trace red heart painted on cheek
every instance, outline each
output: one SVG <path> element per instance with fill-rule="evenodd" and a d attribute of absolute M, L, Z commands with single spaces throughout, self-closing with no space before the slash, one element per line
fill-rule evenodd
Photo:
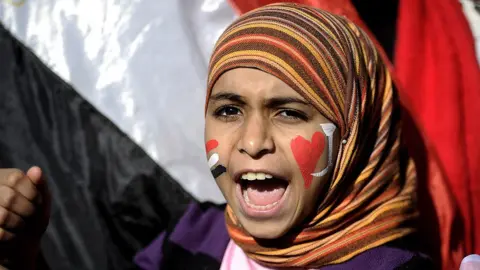
<path fill-rule="evenodd" d="M 213 139 L 208 141 L 207 142 L 205 148 L 206 146 L 206 152 L 208 153 L 212 150 L 216 148 L 218 145 L 218 141 Z"/>
<path fill-rule="evenodd" d="M 325 144 L 325 138 L 324 134 L 320 132 L 317 132 L 313 134 L 311 142 L 305 139 L 301 136 L 297 136 L 296 138 L 291 141 L 291 148 L 292 152 L 302 174 L 304 180 L 305 188 L 309 188 L 312 182 L 313 176 L 311 175 L 314 171 L 317 163 L 319 159 L 322 155 L 324 150 Z"/>

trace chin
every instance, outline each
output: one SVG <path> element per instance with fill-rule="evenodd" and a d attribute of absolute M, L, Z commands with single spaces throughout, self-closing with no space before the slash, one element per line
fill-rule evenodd
<path fill-rule="evenodd" d="M 244 217 L 238 219 L 242 225 L 247 232 L 253 237 L 259 239 L 272 240 L 280 238 L 284 236 L 288 232 L 291 227 L 291 225 L 286 222 L 283 222 L 285 224 L 281 224 L 282 222 L 265 220 L 260 222 L 244 220 Z"/>

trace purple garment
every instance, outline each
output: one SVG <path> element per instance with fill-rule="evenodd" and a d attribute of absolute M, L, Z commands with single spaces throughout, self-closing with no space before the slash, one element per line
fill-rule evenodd
<path fill-rule="evenodd" d="M 134 259 L 135 264 L 141 269 L 147 270 L 148 269 L 159 269 L 163 256 L 162 251 L 162 247 L 165 239 L 166 233 L 162 232 L 148 247 L 137 253 Z"/>
<path fill-rule="evenodd" d="M 341 264 L 328 266 L 321 268 L 321 270 L 343 270 L 350 269 L 355 270 L 390 269 L 394 269 L 399 266 L 407 262 L 413 258 L 417 254 L 410 251 L 392 247 L 385 246 L 381 246 L 366 251 L 362 253 L 348 261 Z"/>
<path fill-rule="evenodd" d="M 202 253 L 211 257 L 221 262 L 224 253 L 230 239 L 226 227 L 224 216 L 224 211 L 215 207 L 211 207 L 204 211 L 198 203 L 192 203 L 178 223 L 170 236 L 170 241 L 182 247 L 193 254 Z M 134 261 L 142 270 L 159 270 L 163 256 L 162 249 L 165 239 L 166 233 L 162 232 L 148 247 L 136 254 Z"/>
<path fill-rule="evenodd" d="M 215 259 L 220 264 L 230 239 L 226 229 L 224 211 L 213 206 L 207 209 L 203 209 L 196 203 L 190 205 L 183 217 L 179 221 L 169 238 L 171 242 L 175 243 L 193 254 L 201 253 L 209 256 Z M 398 248 L 385 246 L 381 246 L 369 250 L 358 255 L 345 263 L 323 267 L 322 270 L 335 270 L 354 269 L 358 270 L 383 269 L 393 269 L 411 260 L 417 253 Z M 163 258 L 162 249 L 165 239 L 166 233 L 162 233 L 147 247 L 136 255 L 135 262 L 142 270 L 159 270 Z"/>

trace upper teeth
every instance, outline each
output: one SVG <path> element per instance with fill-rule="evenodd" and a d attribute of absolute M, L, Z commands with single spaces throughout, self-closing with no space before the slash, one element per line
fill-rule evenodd
<path fill-rule="evenodd" d="M 246 173 L 242 174 L 241 178 L 245 180 L 251 180 L 249 181 L 256 180 L 262 180 L 269 179 L 273 178 L 273 176 L 269 174 L 263 173 L 258 173 L 248 172 L 250 173 Z"/>

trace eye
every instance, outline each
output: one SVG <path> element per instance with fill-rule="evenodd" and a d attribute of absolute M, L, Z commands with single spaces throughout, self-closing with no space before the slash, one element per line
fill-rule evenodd
<path fill-rule="evenodd" d="M 229 105 L 225 105 L 223 106 L 222 106 L 215 111 L 214 114 L 217 118 L 222 118 L 227 120 L 230 119 L 234 118 L 241 114 L 241 112 L 239 108 Z"/>
<path fill-rule="evenodd" d="M 295 110 L 290 109 L 287 109 L 280 111 L 279 115 L 284 118 L 290 120 L 300 120 L 307 121 L 308 119 L 307 115 L 302 112 Z"/>

